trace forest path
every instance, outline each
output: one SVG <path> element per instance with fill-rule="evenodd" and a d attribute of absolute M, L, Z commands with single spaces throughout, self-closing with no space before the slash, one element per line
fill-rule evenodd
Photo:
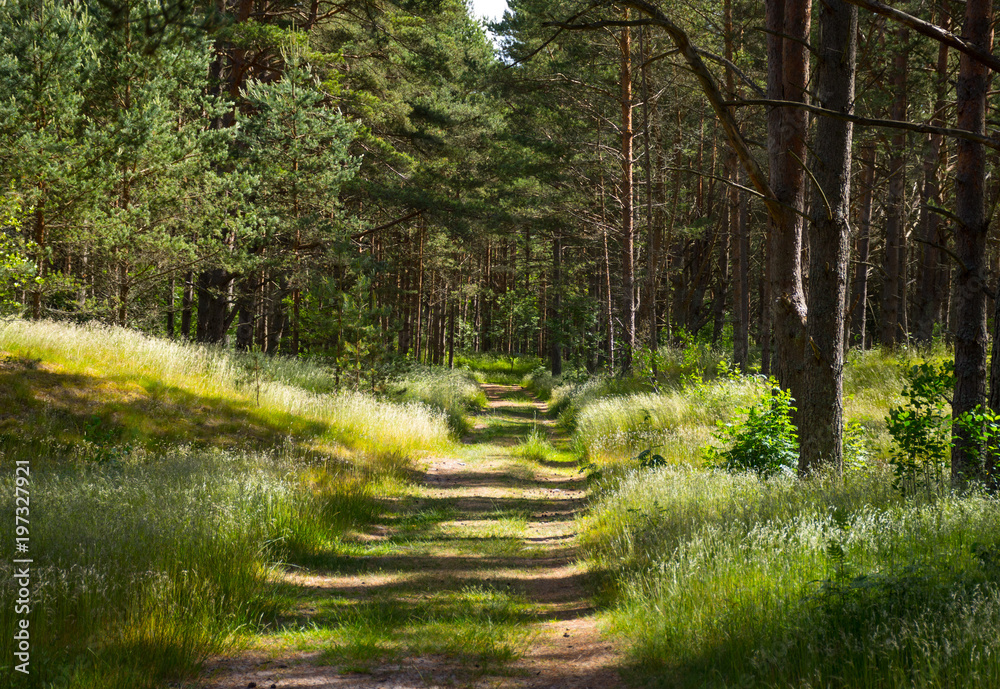
<path fill-rule="evenodd" d="M 567 441 L 548 417 L 548 408 L 518 386 L 483 385 L 489 404 L 455 456 L 425 459 L 417 486 L 379 525 L 357 539 L 353 553 L 305 573 L 287 575 L 296 610 L 277 632 L 262 637 L 241 655 L 209 661 L 200 687 L 223 689 L 238 687 L 400 689 L 436 687 L 610 689 L 623 686 L 615 667 L 619 660 L 612 645 L 601 637 L 585 582 L 586 572 L 575 563 L 574 518 L 585 502 L 585 484 L 576 463 L 560 452 L 534 458 L 521 457 L 514 448 L 534 427 L 558 447 Z"/>

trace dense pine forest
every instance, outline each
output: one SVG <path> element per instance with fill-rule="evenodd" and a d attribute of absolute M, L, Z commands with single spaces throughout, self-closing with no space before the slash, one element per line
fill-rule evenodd
<path fill-rule="evenodd" d="M 961 687 L 1000 684 L 1000 516 L 995 499 L 1000 440 L 1000 245 L 992 225 L 1000 195 L 992 0 L 683 0 L 511 0 L 496 21 L 481 20 L 466 0 L 11 0 L 0 4 L 0 478 L 5 518 L 0 593 L 0 687 L 376 686 Z"/>

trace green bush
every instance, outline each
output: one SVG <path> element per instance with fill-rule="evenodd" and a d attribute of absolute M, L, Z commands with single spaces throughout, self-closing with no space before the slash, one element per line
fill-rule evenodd
<path fill-rule="evenodd" d="M 948 407 L 950 394 L 954 387 L 953 364 L 948 362 L 938 365 L 924 362 L 910 367 L 903 393 L 906 404 L 890 408 L 886 424 L 893 441 L 893 450 L 888 459 L 894 473 L 894 485 L 905 494 L 911 494 L 919 490 L 934 494 L 943 489 L 945 476 L 950 465 L 951 429 L 951 415 Z"/>
<path fill-rule="evenodd" d="M 789 391 L 783 391 L 773 378 L 769 380 L 770 390 L 753 406 L 737 411 L 737 415 L 745 415 L 744 419 L 734 422 L 718 422 L 718 430 L 713 437 L 727 447 L 721 450 L 710 445 L 705 448 L 707 462 L 733 472 L 752 470 L 763 476 L 769 476 L 782 472 L 793 472 L 798 462 L 797 434 L 790 415 L 794 409 Z"/>

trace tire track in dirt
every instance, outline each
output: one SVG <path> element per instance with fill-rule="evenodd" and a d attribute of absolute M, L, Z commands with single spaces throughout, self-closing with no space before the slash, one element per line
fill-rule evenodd
<path fill-rule="evenodd" d="M 517 458 L 511 449 L 533 427 L 542 427 L 554 443 L 566 442 L 548 417 L 548 408 L 516 386 L 483 385 L 489 408 L 477 418 L 474 430 L 463 441 L 464 453 L 424 460 L 422 487 L 408 508 L 412 513 L 447 515 L 434 526 L 442 540 L 398 548 L 364 558 L 366 564 L 351 571 L 318 571 L 289 574 L 286 582 L 303 590 L 307 607 L 298 611 L 299 620 L 307 620 L 327 599 L 363 605 L 386 598 L 393 604 L 412 606 L 414 619 L 423 619 L 421 606 L 432 606 L 444 590 L 506 591 L 524 601 L 529 617 L 524 623 L 525 635 L 517 657 L 503 662 L 481 664 L 442 653 L 408 653 L 372 662 L 359 673 L 348 663 L 331 661 L 330 649 L 338 644 L 336 634 L 325 634 L 319 612 L 313 622 L 319 631 L 295 644 L 265 636 L 249 650 L 237 656 L 210 660 L 199 686 L 217 689 L 237 687 L 399 689 L 421 689 L 434 687 L 608 689 L 624 686 L 616 669 L 620 659 L 612 644 L 601 636 L 586 585 L 586 572 L 576 562 L 574 519 L 585 503 L 585 481 L 571 462 L 531 461 Z M 398 536 L 392 524 L 375 526 L 366 537 L 374 546 Z M 498 524 L 516 524 L 517 533 L 497 533 Z"/>

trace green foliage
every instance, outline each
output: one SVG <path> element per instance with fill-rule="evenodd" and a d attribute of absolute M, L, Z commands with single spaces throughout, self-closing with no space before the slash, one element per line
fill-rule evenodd
<path fill-rule="evenodd" d="M 35 274 L 35 267 L 28 256 L 25 244 L 17 234 L 21 224 L 22 202 L 15 194 L 0 196 L 0 316 L 19 312 L 23 306 L 17 300 L 19 292 L 32 281 L 40 279 Z"/>
<path fill-rule="evenodd" d="M 713 437 L 727 448 L 721 450 L 711 445 L 704 448 L 707 462 L 730 471 L 754 471 L 763 476 L 769 476 L 783 472 L 792 473 L 797 466 L 798 456 L 797 434 L 790 415 L 794 409 L 790 392 L 781 389 L 774 378 L 768 380 L 771 389 L 754 405 L 737 411 L 737 415 L 745 415 L 744 419 L 734 422 L 718 422 L 718 430 Z"/>
<path fill-rule="evenodd" d="M 651 469 L 663 467 L 668 465 L 667 460 L 661 455 L 653 452 L 653 448 L 648 448 L 640 453 L 636 458 L 639 466 L 645 469 Z"/>
<path fill-rule="evenodd" d="M 520 382 L 521 385 L 533 393 L 541 400 L 547 400 L 551 397 L 553 388 L 559 385 L 561 379 L 553 377 L 549 369 L 544 366 L 538 366 L 530 373 L 524 376 Z"/>
<path fill-rule="evenodd" d="M 408 401 L 417 401 L 444 412 L 447 416 L 449 425 L 453 433 L 459 436 L 469 432 L 473 426 L 468 414 L 484 409 L 487 403 L 486 397 L 475 378 L 468 370 L 415 366 L 410 372 L 391 384 L 390 391 Z"/>
<path fill-rule="evenodd" d="M 956 424 L 962 429 L 965 437 L 970 443 L 966 451 L 969 460 L 968 464 L 973 470 L 973 475 L 992 484 L 996 477 L 987 475 L 986 459 L 1000 457 L 1000 415 L 978 404 L 977 407 L 964 413 L 956 420 Z"/>
<path fill-rule="evenodd" d="M 514 451 L 517 455 L 533 461 L 540 462 L 548 460 L 556 452 L 555 448 L 549 440 L 547 434 L 540 428 L 537 425 L 532 427 L 531 431 L 526 435 Z"/>
<path fill-rule="evenodd" d="M 77 451 L 78 456 L 82 457 L 85 461 L 103 465 L 119 465 L 132 454 L 133 448 L 131 444 L 122 442 L 121 431 L 105 423 L 100 416 L 94 415 L 86 423 L 83 434 L 83 438 Z"/>
<path fill-rule="evenodd" d="M 821 474 L 804 481 L 780 475 L 765 479 L 752 472 L 731 473 L 674 466 L 652 472 L 633 469 L 613 483 L 601 483 L 592 508 L 581 522 L 580 542 L 591 568 L 604 574 L 613 631 L 630 654 L 641 680 L 651 686 L 865 687 L 874 688 L 993 686 L 1000 678 L 1000 659 L 988 652 L 1000 630 L 1000 569 L 996 568 L 1000 519 L 994 500 L 981 494 L 903 497 L 893 488 L 890 468 L 873 462 L 873 466 L 839 475 Z"/>
<path fill-rule="evenodd" d="M 893 441 L 893 450 L 889 458 L 895 476 L 894 485 L 906 495 L 919 491 L 935 493 L 942 489 L 946 471 L 950 464 L 951 433 L 950 394 L 954 387 L 953 363 L 947 362 L 936 365 L 925 362 L 909 367 L 908 383 L 903 390 L 904 405 L 891 407 L 886 424 Z"/>
<path fill-rule="evenodd" d="M 845 423 L 842 443 L 843 467 L 845 471 L 859 470 L 868 466 L 871 455 L 867 431 L 861 423 L 855 420 L 850 420 Z"/>

